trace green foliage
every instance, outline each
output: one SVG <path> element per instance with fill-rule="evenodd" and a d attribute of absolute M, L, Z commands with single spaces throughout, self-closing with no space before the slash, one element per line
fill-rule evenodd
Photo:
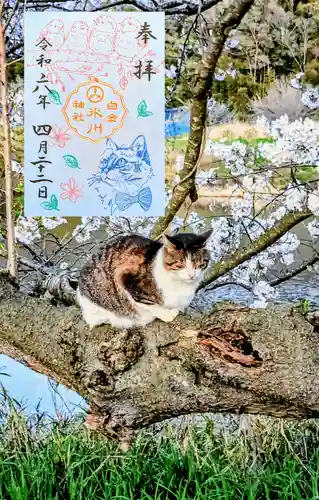
<path fill-rule="evenodd" d="M 236 60 L 231 57 L 224 56 L 220 58 L 219 67 L 225 71 L 230 64 L 236 69 L 237 73 L 235 79 L 228 75 L 221 81 L 214 79 L 212 93 L 215 99 L 220 102 L 226 103 L 230 109 L 234 111 L 239 120 L 245 120 L 250 115 L 251 109 L 251 101 L 255 98 L 264 96 L 276 77 L 274 71 L 269 70 L 255 74 L 251 73 L 245 61 Z"/>
<path fill-rule="evenodd" d="M 23 127 L 17 127 L 11 130 L 12 151 L 12 155 L 13 159 L 17 161 L 21 165 L 23 165 L 24 159 L 24 132 Z M 3 175 L 4 170 L 3 153 L 3 144 L 4 142 L 3 131 L 0 127 L 0 179 Z"/>
<path fill-rule="evenodd" d="M 22 166 L 24 162 L 24 132 L 23 127 L 18 127 L 11 130 L 12 150 L 12 159 L 16 161 Z M 13 207 L 15 215 L 18 216 L 23 213 L 24 199 L 24 187 L 23 180 L 19 179 L 19 176 L 14 176 L 13 189 Z M 4 189 L 4 171 L 3 148 L 3 132 L 0 127 L 0 189 Z"/>
<path fill-rule="evenodd" d="M 169 18 L 166 21 L 166 28 L 165 63 L 167 68 L 173 66 L 179 70 L 181 63 L 180 59 L 182 50 L 183 54 L 183 60 L 178 84 L 175 90 L 176 79 L 165 76 L 166 103 L 167 107 L 179 107 L 184 105 L 191 100 L 195 83 L 197 66 L 200 60 L 199 47 L 199 43 L 192 27 L 193 19 L 185 18 L 181 24 Z"/>
<path fill-rule="evenodd" d="M 4 250 L 5 248 L 5 246 L 3 242 L 3 238 L 5 235 L 4 229 L 3 229 L 0 224 L 0 256 L 1 254 L 1 250 Z M 3 373 L 0 373 L 0 375 L 3 375 Z"/>
<path fill-rule="evenodd" d="M 180 431 L 168 425 L 157 439 L 150 431 L 141 432 L 131 450 L 125 454 L 119 453 L 114 443 L 85 431 L 79 421 L 55 422 L 51 425 L 51 431 L 44 429 L 45 423 L 34 425 L 35 419 L 28 425 L 27 419 L 17 411 L 12 411 L 0 427 L 0 499 L 75 500 L 111 499 L 140 500 L 234 500 L 245 499 L 299 500 L 319 498 L 319 427 L 314 424 L 286 424 L 268 419 L 253 419 L 252 424 L 252 436 L 248 437 L 238 429 L 230 433 L 217 435 L 212 421 L 207 418 L 204 427 L 190 426 Z"/>
<path fill-rule="evenodd" d="M 296 309 L 303 315 L 309 314 L 308 313 L 310 309 L 309 304 L 310 304 L 308 299 L 302 299 L 299 303 L 298 305 L 297 303 Z"/>
<path fill-rule="evenodd" d="M 317 19 L 319 16 L 319 1 L 317 0 L 301 0 L 303 1 L 299 2 L 296 10 L 296 14 L 306 18 L 313 18 Z"/>
<path fill-rule="evenodd" d="M 22 179 L 14 189 L 13 192 L 13 207 L 16 218 L 17 218 L 22 215 L 23 215 L 24 203 L 24 183 Z"/>
<path fill-rule="evenodd" d="M 314 86 L 318 86 L 319 84 L 319 61 L 318 59 L 314 59 L 307 64 L 305 68 L 305 82 L 310 84 Z"/>
<path fill-rule="evenodd" d="M 285 77 L 289 78 L 301 71 L 305 71 L 308 82 L 317 85 L 319 81 L 318 44 L 319 40 L 319 13 L 318 0 L 310 0 L 302 4 L 308 3 L 308 14 L 298 8 L 297 12 L 293 12 L 293 2 L 289 0 L 256 0 L 237 30 L 231 36 L 239 41 L 238 49 L 230 50 L 225 48 L 218 62 L 218 69 L 227 70 L 230 64 L 237 70 L 237 75 L 234 79 L 230 76 L 226 76 L 225 80 L 221 81 L 214 79 L 212 90 L 213 98 L 219 102 L 227 104 L 240 120 L 246 119 L 250 116 L 252 100 L 263 98 L 278 78 Z M 184 57 L 180 79 L 176 92 L 172 93 L 175 83 L 174 79 L 166 77 L 166 90 L 168 102 L 168 106 L 180 106 L 190 101 L 196 78 L 196 72 L 200 58 L 199 43 L 193 30 L 185 43 L 191 26 L 191 20 L 186 19 L 184 23 L 170 21 L 166 39 L 166 67 L 173 65 L 179 67 L 182 47 L 184 52 Z"/>
<path fill-rule="evenodd" d="M 24 74 L 24 61 L 22 60 L 17 60 L 16 62 L 10 63 L 7 66 L 7 74 L 8 82 L 16 81 L 17 77 L 23 78 Z"/>

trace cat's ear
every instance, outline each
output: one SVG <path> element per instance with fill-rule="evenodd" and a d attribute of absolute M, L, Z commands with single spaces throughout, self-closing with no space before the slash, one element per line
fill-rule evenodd
<path fill-rule="evenodd" d="M 146 140 L 144 136 L 143 135 L 139 135 L 132 143 L 130 147 L 132 149 L 138 154 L 141 152 L 145 152 L 144 151 L 146 147 Z"/>
<path fill-rule="evenodd" d="M 213 229 L 210 229 L 204 233 L 200 235 L 199 234 L 199 239 L 202 247 L 203 246 L 204 246 L 212 234 L 213 233 Z"/>
<path fill-rule="evenodd" d="M 106 141 L 106 151 L 108 151 L 108 153 L 112 153 L 118 150 L 119 149 L 116 143 L 110 138 L 109 137 Z"/>
<path fill-rule="evenodd" d="M 162 237 L 162 242 L 164 246 L 167 250 L 176 250 L 176 247 L 174 243 L 173 237 L 169 236 L 165 234 L 163 234 Z"/>
<path fill-rule="evenodd" d="M 139 135 L 133 142 L 130 147 L 130 149 L 133 149 L 138 157 L 142 159 L 143 161 L 149 165 L 151 165 L 151 164 L 147 148 L 146 141 L 145 137 L 143 135 Z"/>

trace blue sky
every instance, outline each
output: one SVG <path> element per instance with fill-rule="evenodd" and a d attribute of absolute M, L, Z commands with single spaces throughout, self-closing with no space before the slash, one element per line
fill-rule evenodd
<path fill-rule="evenodd" d="M 85 406 L 83 399 L 77 394 L 63 386 L 59 385 L 56 392 L 51 388 L 47 377 L 34 372 L 28 368 L 4 355 L 0 355 L 0 381 L 10 396 L 27 406 L 27 411 L 32 413 L 40 401 L 40 410 L 54 417 L 56 406 L 61 411 L 69 413 L 69 412 L 76 413 L 79 411 L 78 405 Z M 10 375 L 6 377 L 3 373 Z"/>

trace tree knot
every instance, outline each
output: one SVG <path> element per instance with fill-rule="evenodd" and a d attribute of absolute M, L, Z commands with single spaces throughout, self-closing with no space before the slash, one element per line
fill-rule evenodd
<path fill-rule="evenodd" d="M 233 331 L 226 330 L 220 327 L 215 327 L 205 331 L 205 333 L 200 333 L 198 337 L 200 344 L 209 350 L 211 354 L 218 356 L 227 361 L 232 363 L 236 363 L 246 367 L 260 367 L 262 363 L 262 359 L 258 352 L 254 350 L 244 331 L 240 329 L 236 329 Z"/>

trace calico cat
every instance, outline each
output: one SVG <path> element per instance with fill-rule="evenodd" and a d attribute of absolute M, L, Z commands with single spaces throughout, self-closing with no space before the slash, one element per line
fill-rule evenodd
<path fill-rule="evenodd" d="M 145 212 L 150 208 L 152 201 L 152 193 L 147 183 L 154 175 L 144 136 L 140 135 L 128 146 L 118 146 L 112 139 L 108 139 L 106 143 L 106 147 L 101 159 L 98 173 L 91 176 L 88 180 L 89 186 L 93 186 L 96 190 L 103 204 L 105 209 L 109 208 L 112 216 L 117 209 L 122 212 L 128 209 L 132 204 L 138 203 Z"/>
<path fill-rule="evenodd" d="M 83 318 L 90 328 L 98 325 L 107 323 L 119 328 L 132 328 L 144 326 L 157 318 L 167 322 L 173 321 L 177 314 L 188 306 L 192 300 L 209 262 L 209 252 L 204 246 L 213 231 L 209 231 L 201 235 L 183 233 L 173 236 L 164 236 L 162 243 L 135 234 L 119 236 L 109 242 L 101 252 L 93 257 L 91 262 L 84 267 L 80 275 L 77 293 L 77 299 L 82 311 Z"/>

